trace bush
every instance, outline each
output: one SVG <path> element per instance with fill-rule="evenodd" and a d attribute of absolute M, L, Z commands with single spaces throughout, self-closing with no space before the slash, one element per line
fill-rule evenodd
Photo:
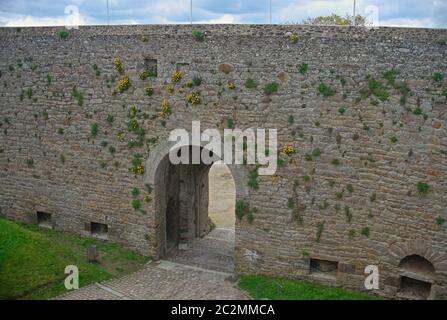
<path fill-rule="evenodd" d="M 69 35 L 68 31 L 66 30 L 60 30 L 59 33 L 60 38 L 62 39 L 66 39 Z"/>
<path fill-rule="evenodd" d="M 133 208 L 136 210 L 140 209 L 141 208 L 141 204 L 140 200 L 136 199 L 132 200 L 132 204 L 131 202 Z"/>
<path fill-rule="evenodd" d="M 249 89 L 256 88 L 257 86 L 257 85 L 256 81 L 252 80 L 254 79 L 248 78 L 245 83 L 245 87 Z"/>
<path fill-rule="evenodd" d="M 365 237 L 369 237 L 370 233 L 370 231 L 369 227 L 364 227 L 363 229 L 362 227 L 361 234 L 364 235 Z"/>
<path fill-rule="evenodd" d="M 264 93 L 268 95 L 270 95 L 277 92 L 279 86 L 278 83 L 274 82 L 273 82 L 266 84 L 266 86 L 264 88 Z"/>
<path fill-rule="evenodd" d="M 304 63 L 301 63 L 298 67 L 298 71 L 303 75 L 307 73 L 308 68 L 308 64 Z"/>
<path fill-rule="evenodd" d="M 417 183 L 417 187 L 418 191 L 422 194 L 426 194 L 428 191 L 430 187 L 426 182 L 421 181 Z"/>
<path fill-rule="evenodd" d="M 441 82 L 444 78 L 444 75 L 443 74 L 439 72 L 435 72 L 434 74 L 433 72 L 432 79 L 437 82 Z"/>
<path fill-rule="evenodd" d="M 192 32 L 192 36 L 198 41 L 203 41 L 205 36 L 204 32 L 203 32 L 199 30 L 193 30 Z"/>
<path fill-rule="evenodd" d="M 91 123 L 91 135 L 93 136 L 97 136 L 98 132 L 98 125 L 97 123 L 93 123 L 92 125 Z"/>
<path fill-rule="evenodd" d="M 328 85 L 322 82 L 321 82 L 318 88 L 319 93 L 325 97 L 327 97 L 335 95 L 336 91 Z"/>

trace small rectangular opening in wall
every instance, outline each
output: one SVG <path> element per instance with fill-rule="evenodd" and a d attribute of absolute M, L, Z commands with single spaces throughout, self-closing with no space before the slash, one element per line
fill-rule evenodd
<path fill-rule="evenodd" d="M 108 225 L 100 223 L 92 222 L 91 221 L 90 226 L 91 235 L 100 238 L 105 239 L 107 238 L 108 230 Z"/>
<path fill-rule="evenodd" d="M 52 228 L 51 215 L 50 213 L 42 212 L 37 212 L 37 224 L 42 227 L 48 228 Z"/>
<path fill-rule="evenodd" d="M 177 62 L 176 65 L 176 71 L 183 73 L 184 75 L 188 75 L 189 71 L 189 63 L 185 62 Z"/>
<path fill-rule="evenodd" d="M 311 258 L 310 261 L 310 273 L 314 275 L 322 276 L 326 277 L 335 278 L 337 274 L 338 268 L 338 262 L 329 260 L 317 259 Z"/>
<path fill-rule="evenodd" d="M 146 57 L 145 59 L 144 57 L 144 69 L 149 72 L 149 76 L 153 77 L 157 77 L 158 73 L 157 64 L 158 64 L 157 59 L 150 58 Z"/>
<path fill-rule="evenodd" d="M 400 280 L 400 284 L 399 295 L 406 298 L 419 300 L 428 298 L 430 294 L 431 290 L 431 283 L 425 281 L 412 278 L 405 276 L 401 276 Z"/>

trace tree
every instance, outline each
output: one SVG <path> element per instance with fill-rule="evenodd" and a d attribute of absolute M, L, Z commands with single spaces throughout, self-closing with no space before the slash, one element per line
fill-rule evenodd
<path fill-rule="evenodd" d="M 344 17 L 336 14 L 333 14 L 328 16 L 318 16 L 313 18 L 309 18 L 305 19 L 302 23 L 306 25 L 330 25 L 347 26 L 352 25 L 353 21 L 353 16 L 348 14 Z M 360 15 L 356 15 L 355 20 L 357 26 L 363 26 L 367 25 L 367 21 L 366 17 Z"/>

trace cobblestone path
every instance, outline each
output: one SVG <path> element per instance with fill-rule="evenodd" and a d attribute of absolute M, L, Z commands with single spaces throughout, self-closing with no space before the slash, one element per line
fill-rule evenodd
<path fill-rule="evenodd" d="M 149 263 L 138 271 L 123 277 L 110 280 L 102 283 L 98 283 L 87 286 L 59 297 L 56 299 L 107 300 L 148 299 L 187 299 L 191 300 L 206 299 L 248 299 L 238 288 L 233 281 L 233 256 L 234 230 L 218 228 L 202 239 L 196 239 L 188 250 L 174 252 L 167 256 L 165 260 L 161 260 Z"/>

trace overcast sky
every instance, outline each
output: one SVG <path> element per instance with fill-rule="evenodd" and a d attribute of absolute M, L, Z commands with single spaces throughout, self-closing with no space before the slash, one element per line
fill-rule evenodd
<path fill-rule="evenodd" d="M 106 0 L 0 0 L 0 26 L 33 26 L 64 25 L 68 14 L 64 13 L 68 5 L 75 5 L 79 13 L 79 24 L 107 24 Z M 357 12 L 385 26 L 447 28 L 447 0 L 357 0 Z M 189 23 L 190 0 L 108 0 L 109 6 L 110 24 L 156 24 Z M 269 0 L 192 0 L 193 6 L 193 22 L 198 23 L 269 23 Z M 273 23 L 301 22 L 305 18 L 334 13 L 341 15 L 352 14 L 354 0 L 271 0 Z"/>

